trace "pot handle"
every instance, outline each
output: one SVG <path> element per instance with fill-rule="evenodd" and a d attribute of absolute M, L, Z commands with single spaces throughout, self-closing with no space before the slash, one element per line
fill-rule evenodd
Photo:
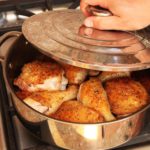
<path fill-rule="evenodd" d="M 8 32 L 4 34 L 0 37 L 0 47 L 5 41 L 6 40 L 11 37 L 19 37 L 21 34 L 21 32 L 17 31 L 11 31 L 9 32 Z"/>
<path fill-rule="evenodd" d="M 11 31 L 9 32 L 8 32 L 4 34 L 1 36 L 0 37 L 0 51 L 2 51 L 1 47 L 4 42 L 5 44 L 5 41 L 12 37 L 19 37 L 22 33 L 18 31 Z M 4 56 L 1 56 L 0 54 L 0 61 L 3 61 L 4 60 Z"/>

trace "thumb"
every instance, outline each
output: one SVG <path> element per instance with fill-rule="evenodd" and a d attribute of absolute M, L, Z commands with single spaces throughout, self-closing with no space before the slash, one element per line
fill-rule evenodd
<path fill-rule="evenodd" d="M 84 25 L 87 27 L 89 27 L 101 30 L 126 30 L 126 28 L 127 26 L 123 23 L 119 17 L 115 16 L 102 17 L 96 16 L 92 16 L 87 18 L 86 18 L 84 22 Z"/>

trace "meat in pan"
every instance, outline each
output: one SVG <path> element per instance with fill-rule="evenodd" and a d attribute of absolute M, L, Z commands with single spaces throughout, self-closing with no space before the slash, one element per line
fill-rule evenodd
<path fill-rule="evenodd" d="M 51 115 L 51 117 L 56 119 L 65 121 L 70 122 L 87 123 L 92 123 L 103 122 L 104 120 L 102 116 L 101 115 L 100 116 L 98 112 L 83 105 L 79 102 L 75 100 L 71 100 L 73 101 L 67 101 L 63 103 L 60 107 L 55 113 Z"/>
<path fill-rule="evenodd" d="M 107 72 L 102 72 L 99 77 L 102 82 L 105 82 L 109 80 L 121 77 L 130 77 L 130 72 L 111 72 L 105 71 Z"/>
<path fill-rule="evenodd" d="M 77 97 L 78 87 L 74 85 L 70 85 L 66 90 L 63 91 L 59 90 L 61 91 L 40 91 L 32 93 L 29 97 L 25 98 L 24 101 L 26 103 L 30 106 L 38 111 L 41 111 L 36 107 L 39 106 L 44 106 L 48 108 L 47 112 L 46 113 L 50 114 L 55 112 L 60 106 L 64 101 L 66 101 L 74 99 Z"/>
<path fill-rule="evenodd" d="M 50 62 L 45 62 L 36 60 L 36 61 L 31 62 L 26 64 L 23 66 L 21 74 L 20 73 L 19 77 L 14 80 L 14 85 L 18 86 L 21 90 L 26 91 L 32 92 L 46 90 L 65 90 L 67 85 L 68 81 L 64 76 L 64 71 L 62 67 L 59 64 Z"/>
<path fill-rule="evenodd" d="M 86 69 L 73 66 L 66 64 L 62 64 L 63 67 L 65 71 L 65 75 L 68 80 L 69 84 L 81 84 L 86 78 L 88 74 L 88 70 Z"/>
<path fill-rule="evenodd" d="M 32 93 L 27 91 L 20 91 L 20 90 L 16 92 L 17 97 L 22 100 L 25 99 L 25 98 L 30 96 L 31 94 L 32 96 Z"/>
<path fill-rule="evenodd" d="M 105 90 L 106 90 L 110 105 L 111 105 L 112 112 L 117 115 L 126 115 L 131 114 L 141 109 L 149 103 L 149 96 L 146 90 L 140 83 L 129 78 L 117 78 L 119 79 L 114 79 L 106 82 L 105 85 Z"/>
<path fill-rule="evenodd" d="M 111 121 L 116 119 L 113 114 L 115 114 L 117 117 L 122 116 L 126 116 L 135 112 L 141 109 L 146 106 L 149 102 L 149 97 L 148 93 L 146 93 L 150 91 L 150 79 L 149 75 L 136 72 L 134 77 L 137 81 L 131 80 L 129 72 L 102 72 L 99 76 L 99 71 L 89 70 L 65 64 L 60 65 L 55 62 L 53 62 L 43 59 L 45 60 L 36 60 L 32 62 L 28 63 L 23 66 L 22 71 L 18 78 L 15 79 L 14 84 L 19 87 L 20 91 L 16 92 L 17 96 L 34 109 L 38 111 L 54 118 L 70 122 L 87 123 L 94 123 L 98 122 Z M 78 98 L 78 101 L 73 100 Z M 137 82 L 139 80 L 142 84 Z M 78 91 L 78 85 L 80 86 Z M 67 85 L 69 87 L 66 89 Z M 146 92 L 145 87 L 147 90 Z"/>
<path fill-rule="evenodd" d="M 81 84 L 80 89 L 79 87 L 78 99 L 83 105 L 96 110 L 97 111 L 103 116 L 106 121 L 110 121 L 115 120 L 115 118 L 111 112 L 110 106 L 108 101 L 106 93 L 99 79 L 97 78 L 93 78 Z"/>

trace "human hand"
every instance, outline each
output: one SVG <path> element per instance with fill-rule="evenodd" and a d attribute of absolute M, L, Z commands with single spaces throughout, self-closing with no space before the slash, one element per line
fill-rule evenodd
<path fill-rule="evenodd" d="M 150 25 L 150 0 L 81 0 L 80 5 L 80 7 L 82 11 L 87 17 L 84 22 L 84 24 L 86 27 L 90 27 L 102 30 L 129 30 L 127 31 L 134 30 L 138 30 Z M 114 15 L 110 16 L 104 17 L 96 16 L 90 16 L 89 12 L 87 11 L 87 7 L 90 5 L 95 6 L 99 6 L 107 9 Z"/>

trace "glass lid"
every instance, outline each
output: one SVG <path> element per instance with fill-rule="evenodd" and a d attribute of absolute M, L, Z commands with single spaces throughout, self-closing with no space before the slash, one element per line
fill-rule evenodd
<path fill-rule="evenodd" d="M 82 24 L 85 18 L 82 13 L 78 10 L 62 10 L 60 11 L 53 11 L 47 12 L 33 16 L 25 21 L 22 27 L 22 31 L 27 40 L 35 46 L 43 53 L 59 61 L 70 64 L 76 66 L 90 69 L 108 71 L 129 71 L 138 70 L 150 67 L 150 51 L 141 41 L 144 39 L 138 35 L 134 32 L 110 31 L 102 31 L 94 29 L 87 28 Z M 86 34 L 88 30 L 92 30 L 92 34 Z"/>

